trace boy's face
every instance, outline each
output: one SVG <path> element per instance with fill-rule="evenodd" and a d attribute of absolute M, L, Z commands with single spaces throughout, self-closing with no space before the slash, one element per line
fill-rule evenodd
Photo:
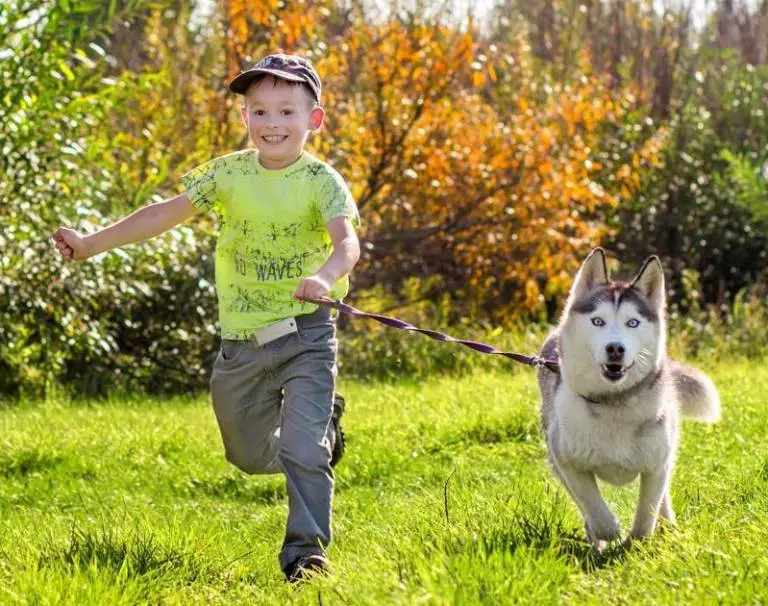
<path fill-rule="evenodd" d="M 245 93 L 245 105 L 241 110 L 250 138 L 259 150 L 259 161 L 266 169 L 281 169 L 294 163 L 302 152 L 309 132 L 320 128 L 324 115 L 322 108 L 314 105 L 314 101 L 302 86 L 289 83 L 283 80 L 267 76 L 253 84 Z"/>

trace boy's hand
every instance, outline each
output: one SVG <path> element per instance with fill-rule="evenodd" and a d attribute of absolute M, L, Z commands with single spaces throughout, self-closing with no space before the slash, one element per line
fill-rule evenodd
<path fill-rule="evenodd" d="M 53 234 L 53 238 L 55 245 L 61 256 L 68 260 L 81 260 L 86 259 L 90 256 L 84 237 L 76 231 L 68 228 L 61 227 Z"/>
<path fill-rule="evenodd" d="M 320 298 L 328 295 L 330 291 L 330 285 L 328 281 L 316 274 L 303 279 L 299 284 L 294 294 L 295 298 L 300 300 L 308 298 Z"/>

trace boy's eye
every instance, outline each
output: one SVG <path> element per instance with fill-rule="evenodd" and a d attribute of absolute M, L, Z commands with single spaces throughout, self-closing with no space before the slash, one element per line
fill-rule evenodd
<path fill-rule="evenodd" d="M 590 320 L 594 326 L 599 327 L 605 326 L 605 322 L 602 318 L 598 317 L 594 317 Z"/>
<path fill-rule="evenodd" d="M 290 115 L 294 112 L 291 110 L 283 110 L 283 115 Z"/>
<path fill-rule="evenodd" d="M 637 318 L 632 318 L 626 322 L 626 326 L 630 328 L 635 328 L 639 326 L 640 322 Z"/>
<path fill-rule="evenodd" d="M 264 115 L 265 114 L 264 110 L 255 110 L 254 113 L 255 115 L 260 116 Z"/>

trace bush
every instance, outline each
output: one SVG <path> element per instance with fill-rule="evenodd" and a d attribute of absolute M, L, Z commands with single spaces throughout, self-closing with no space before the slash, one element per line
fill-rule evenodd
<path fill-rule="evenodd" d="M 755 204 L 745 203 L 756 197 L 759 177 L 747 178 L 750 168 L 744 169 L 745 159 L 756 166 L 750 170 L 756 171 L 768 153 L 768 132 L 765 128 L 765 117 L 768 113 L 768 99 L 763 86 L 768 76 L 768 66 L 755 67 L 744 64 L 726 52 L 714 56 L 697 76 L 701 85 L 693 91 L 689 100 L 669 121 L 669 145 L 663 149 L 663 167 L 648 172 L 639 193 L 607 220 L 616 228 L 615 237 L 606 242 L 607 246 L 640 261 L 645 256 L 658 253 L 667 271 L 671 300 L 679 305 L 681 312 L 686 313 L 684 276 L 686 270 L 694 270 L 701 278 L 701 301 L 719 307 L 732 301 L 735 294 L 755 282 L 768 279 L 768 237 Z"/>
<path fill-rule="evenodd" d="M 460 345 L 435 341 L 425 336 L 384 326 L 372 320 L 346 318 L 342 316 L 340 335 L 340 372 L 343 376 L 366 380 L 398 380 L 419 381 L 435 374 L 465 375 L 481 368 L 491 368 L 500 372 L 533 372 L 530 368 L 500 356 L 485 355 Z M 768 355 L 768 340 L 765 336 L 765 326 L 768 321 L 768 290 L 758 285 L 738 292 L 732 306 L 702 307 L 698 290 L 698 276 L 693 272 L 686 272 L 686 313 L 681 313 L 679 304 L 671 304 L 668 314 L 668 340 L 670 355 L 678 359 L 690 359 L 705 363 L 762 359 Z M 418 327 L 440 331 L 457 338 L 480 341 L 504 350 L 530 355 L 538 353 L 547 335 L 554 327 L 538 323 L 520 323 L 508 330 L 473 322 L 465 316 L 457 325 L 446 322 L 451 316 L 450 301 L 446 298 L 439 304 L 424 302 L 412 307 L 394 310 L 389 313 Z M 360 308 L 381 313 L 390 306 L 390 300 L 366 292 Z"/>
<path fill-rule="evenodd" d="M 214 242 L 204 223 L 198 236 L 186 228 L 145 245 L 114 252 L 84 264 L 64 263 L 56 254 L 48 238 L 59 224 L 69 225 L 88 231 L 110 222 L 102 211 L 112 214 L 121 183 L 104 169 L 105 150 L 115 144 L 104 140 L 103 126 L 124 104 L 126 90 L 138 94 L 153 87 L 152 75 L 121 80 L 103 80 L 109 67 L 100 37 L 112 21 L 142 7 L 140 2 L 125 2 L 120 14 L 102 2 L 50 3 L 30 13 L 31 2 L 17 0 L 8 7 L 9 19 L 0 19 L 0 97 L 7 101 L 0 106 L 0 122 L 4 129 L 0 195 L 5 203 L 0 206 L 0 343 L 0 393 L 6 396 L 42 395 L 51 384 L 62 383 L 81 393 L 102 393 L 115 388 L 155 391 L 185 391 L 204 387 L 207 378 L 206 355 L 214 349 L 216 331 L 210 257 Z"/>
<path fill-rule="evenodd" d="M 581 254 L 613 229 L 617 236 L 604 242 L 629 263 L 658 252 L 668 267 L 680 350 L 701 355 L 726 351 L 759 356 L 764 293 L 744 288 L 765 277 L 768 236 L 754 211 L 764 208 L 768 99 L 765 95 L 766 66 L 751 67 L 724 52 L 703 58 L 695 89 L 682 105 L 667 125 L 651 122 L 633 87 L 612 88 L 574 52 L 568 73 L 547 75 L 518 40 L 488 44 L 479 33 L 426 27 L 417 13 L 388 25 L 339 12 L 297 45 L 311 46 L 335 109 L 315 147 L 347 173 L 364 210 L 364 256 L 355 279 L 375 292 L 352 292 L 361 306 L 379 310 L 420 300 L 398 311 L 414 323 L 526 353 L 536 352 L 547 329 L 542 324 L 522 325 L 519 319 L 552 320 Z M 177 175 L 202 161 L 245 144 L 232 98 L 222 93 L 222 82 L 248 58 L 239 53 L 251 42 L 260 50 L 296 34 L 293 21 L 270 11 L 260 13 L 268 27 L 247 29 L 260 3 L 243 10 L 225 3 L 218 18 L 241 26 L 195 29 L 188 2 L 38 2 L 9 0 L 0 21 L 0 121 L 3 169 L 0 173 L 0 391 L 4 396 L 39 395 L 58 383 L 87 396 L 118 389 L 152 392 L 185 392 L 204 389 L 216 344 L 216 299 L 212 284 L 213 226 L 205 217 L 164 237 L 80 264 L 62 263 L 47 238 L 61 224 L 90 232 L 147 203 L 177 193 Z M 343 326 L 341 361 L 344 373 L 367 378 L 421 377 L 434 372 L 466 373 L 481 364 L 513 369 L 513 362 L 356 320 Z M 135 53 L 121 63 L 109 43 L 125 35 L 120 46 Z M 306 7 L 287 3 L 280 14 L 305 17 Z M 388 65 L 381 63 L 382 52 L 395 56 L 411 49 Z M 318 38 L 326 35 L 340 43 L 328 46 Z"/>

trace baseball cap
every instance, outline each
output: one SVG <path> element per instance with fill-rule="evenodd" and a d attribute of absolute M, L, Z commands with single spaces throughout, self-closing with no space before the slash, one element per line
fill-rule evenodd
<path fill-rule="evenodd" d="M 252 67 L 242 72 L 233 79 L 229 84 L 230 91 L 240 94 L 245 94 L 248 88 L 255 78 L 261 74 L 270 74 L 278 78 L 290 81 L 306 83 L 310 88 L 316 100 L 319 104 L 321 91 L 321 84 L 319 76 L 309 60 L 299 56 L 283 54 L 272 54 L 263 58 Z"/>

